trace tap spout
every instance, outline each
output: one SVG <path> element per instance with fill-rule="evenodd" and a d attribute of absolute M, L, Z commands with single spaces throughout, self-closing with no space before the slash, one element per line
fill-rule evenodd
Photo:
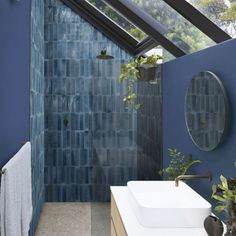
<path fill-rule="evenodd" d="M 210 183 L 212 180 L 212 176 L 210 172 L 207 173 L 202 175 L 181 175 L 175 178 L 175 186 L 178 187 L 179 185 L 179 181 L 182 180 L 198 179 L 207 179 Z"/>

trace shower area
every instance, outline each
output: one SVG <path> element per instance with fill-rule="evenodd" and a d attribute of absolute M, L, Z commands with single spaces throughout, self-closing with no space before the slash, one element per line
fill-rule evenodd
<path fill-rule="evenodd" d="M 44 42 L 44 69 L 43 83 L 44 123 L 42 132 L 44 136 L 44 147 L 35 145 L 44 151 L 44 177 L 44 184 L 45 202 L 110 202 L 110 186 L 119 186 L 126 185 L 129 180 L 154 179 L 160 179 L 158 171 L 162 166 L 162 103 L 161 70 L 158 74 L 156 85 L 145 82 L 138 83 L 136 89 L 139 99 L 144 107 L 138 111 L 127 109 L 127 105 L 122 101 L 126 91 L 126 85 L 118 80 L 121 64 L 126 62 L 133 56 L 121 48 L 59 0 L 44 0 L 44 4 L 35 3 L 32 14 L 35 19 L 39 18 L 38 12 L 44 11 L 44 22 L 38 20 L 33 26 L 33 33 L 37 34 L 41 25 Z M 100 60 L 96 58 L 104 48 L 114 58 L 110 60 Z M 97 205 L 91 205 L 91 218 L 95 217 L 97 210 Z M 37 55 L 41 55 L 36 46 L 34 57 L 36 62 L 34 67 L 37 67 Z M 33 77 L 37 83 L 39 77 L 36 73 Z M 38 105 L 36 96 L 31 99 L 36 101 L 34 105 Z M 37 47 L 37 36 L 35 40 Z M 37 177 L 32 181 L 37 181 Z"/>
<path fill-rule="evenodd" d="M 128 111 L 122 99 L 125 93 L 125 85 L 119 83 L 118 79 L 120 70 L 120 65 L 128 60 L 130 56 L 93 27 L 86 22 L 78 15 L 65 6 L 59 1 L 46 1 L 45 8 L 45 88 L 45 181 L 46 201 L 67 201 L 71 202 L 76 201 L 86 202 L 91 201 L 109 201 L 109 185 L 122 185 L 128 181 L 137 178 L 137 150 L 136 146 L 137 118 L 137 113 Z M 115 58 L 112 60 L 100 60 L 96 57 L 102 49 L 106 49 Z"/>

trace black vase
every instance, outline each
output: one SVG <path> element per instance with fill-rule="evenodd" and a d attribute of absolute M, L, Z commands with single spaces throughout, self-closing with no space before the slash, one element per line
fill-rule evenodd
<path fill-rule="evenodd" d="M 153 81 L 156 79 L 157 71 L 157 65 L 150 65 L 147 64 L 137 67 L 138 71 L 139 69 L 140 76 L 139 80 L 142 81 L 146 82 Z"/>
<path fill-rule="evenodd" d="M 211 216 L 209 216 L 205 219 L 204 224 L 205 229 L 209 236 L 222 236 L 224 230 L 222 222 L 216 217 L 209 215 Z"/>

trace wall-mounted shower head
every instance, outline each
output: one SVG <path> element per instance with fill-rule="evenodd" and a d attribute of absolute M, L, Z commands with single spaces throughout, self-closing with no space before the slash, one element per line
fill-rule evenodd
<path fill-rule="evenodd" d="M 105 50 L 101 50 L 100 55 L 96 56 L 96 58 L 102 60 L 107 60 L 115 58 L 114 57 L 110 55 L 107 55 L 107 50 L 103 49 Z"/>

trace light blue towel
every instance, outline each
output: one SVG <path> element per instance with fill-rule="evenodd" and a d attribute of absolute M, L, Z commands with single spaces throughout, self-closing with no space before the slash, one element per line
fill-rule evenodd
<path fill-rule="evenodd" d="M 1 236 L 28 236 L 28 234 L 32 217 L 32 196 L 31 173 L 31 146 L 28 141 L 19 151 L 3 168 L 6 172 L 2 175 L 1 182 L 0 207 L 1 213 Z"/>

